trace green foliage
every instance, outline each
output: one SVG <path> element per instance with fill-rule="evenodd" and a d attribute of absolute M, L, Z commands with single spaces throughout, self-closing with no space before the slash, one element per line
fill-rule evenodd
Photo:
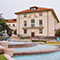
<path fill-rule="evenodd" d="M 4 58 L 6 57 L 4 57 L 3 54 L 0 55 L 0 60 L 8 60 Z"/>
<path fill-rule="evenodd" d="M 46 41 L 44 40 L 32 40 L 32 42 L 45 42 L 46 44 Z"/>
<path fill-rule="evenodd" d="M 45 44 L 60 44 L 60 42 L 48 42 Z"/>
<path fill-rule="evenodd" d="M 7 33 L 10 34 L 11 34 L 11 30 L 12 31 L 5 22 L 5 19 L 1 18 L 0 19 L 0 32 L 4 30 L 7 30 Z"/>
<path fill-rule="evenodd" d="M 24 40 L 25 39 L 30 39 L 30 37 L 21 37 L 19 38 Z"/>
<path fill-rule="evenodd" d="M 14 34 L 17 34 L 17 30 L 14 30 Z"/>
<path fill-rule="evenodd" d="M 60 37 L 60 29 L 56 31 L 58 32 L 55 33 L 55 36 Z"/>
<path fill-rule="evenodd" d="M 11 30 L 7 30 L 8 35 L 11 36 L 12 34 L 12 30 L 10 29 Z"/>

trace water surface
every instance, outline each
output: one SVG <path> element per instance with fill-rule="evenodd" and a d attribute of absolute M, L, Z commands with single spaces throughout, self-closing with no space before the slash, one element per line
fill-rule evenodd
<path fill-rule="evenodd" d="M 24 56 L 18 56 L 12 57 L 16 60 L 60 60 L 60 51 L 56 52 L 47 54 L 38 55 L 34 55 Z"/>
<path fill-rule="evenodd" d="M 22 52 L 35 51 L 39 51 L 46 50 L 50 50 L 58 48 L 57 46 L 47 45 L 37 44 L 37 46 L 31 47 L 19 48 L 15 49 L 17 48 L 13 48 L 14 50 L 14 52 Z"/>

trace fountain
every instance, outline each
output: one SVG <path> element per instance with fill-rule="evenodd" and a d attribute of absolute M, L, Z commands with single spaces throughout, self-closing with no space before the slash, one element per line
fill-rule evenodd
<path fill-rule="evenodd" d="M 7 48 L 9 47 L 9 49 L 7 49 L 4 52 L 8 54 L 11 56 L 13 55 L 14 57 L 13 57 L 15 60 L 28 60 L 30 58 L 30 60 L 36 59 L 35 60 L 40 60 L 40 58 L 41 58 L 41 60 L 45 60 L 42 58 L 42 56 L 45 57 L 45 55 L 50 56 L 51 55 L 51 56 L 54 55 L 55 53 L 52 52 L 57 52 L 56 54 L 59 55 L 57 54 L 58 52 L 57 51 L 59 51 L 60 54 L 60 48 L 58 46 L 46 45 L 45 44 L 38 44 L 36 42 L 10 42 L 8 41 L 8 43 L 5 44 L 5 43 L 1 44 L 3 46 Z M 13 54 L 13 50 L 11 50 L 11 48 L 14 49 L 14 54 Z M 50 57 L 49 58 L 46 57 L 47 60 L 49 60 L 50 59 Z M 52 57 L 53 59 L 55 59 Z M 8 44 L 9 43 L 9 45 Z M 11 52 L 9 53 L 9 52 Z M 36 57 L 36 56 L 38 56 Z M 8 45 L 8 46 L 7 45 Z M 41 57 L 40 56 L 41 56 Z M 57 58 L 56 58 L 57 59 Z M 60 59 L 60 58 L 59 58 Z"/>
<path fill-rule="evenodd" d="M 14 56 L 13 58 L 16 60 L 60 60 L 60 51 L 56 51 L 58 52 L 55 52 L 47 54 L 35 55 L 22 56 Z"/>
<path fill-rule="evenodd" d="M 8 42 L 6 41 L 0 41 L 0 54 L 4 54 L 4 57 L 8 60 L 13 60 L 15 59 L 11 58 L 13 55 L 14 50 L 9 48 L 8 47 Z"/>
<path fill-rule="evenodd" d="M 29 42 L 31 43 L 27 42 L 28 43 L 24 42 L 20 43 L 22 42 L 13 42 L 9 44 L 9 48 L 13 48 L 14 50 L 14 56 L 21 56 L 28 55 L 32 55 L 36 54 L 34 55 L 39 54 L 44 54 L 52 52 L 59 51 L 60 49 L 59 47 L 58 49 L 58 46 L 47 45 L 43 44 L 38 44 L 35 42 Z"/>

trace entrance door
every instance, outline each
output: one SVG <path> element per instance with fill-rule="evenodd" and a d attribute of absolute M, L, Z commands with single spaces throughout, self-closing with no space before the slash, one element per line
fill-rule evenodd
<path fill-rule="evenodd" d="M 31 36 L 34 37 L 35 35 L 34 31 L 33 33 L 32 31 Z"/>

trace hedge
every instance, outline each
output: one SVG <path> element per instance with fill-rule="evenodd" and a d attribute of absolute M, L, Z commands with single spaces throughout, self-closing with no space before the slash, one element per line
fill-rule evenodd
<path fill-rule="evenodd" d="M 32 40 L 32 42 L 45 42 L 46 44 L 46 41 L 44 40 Z"/>

